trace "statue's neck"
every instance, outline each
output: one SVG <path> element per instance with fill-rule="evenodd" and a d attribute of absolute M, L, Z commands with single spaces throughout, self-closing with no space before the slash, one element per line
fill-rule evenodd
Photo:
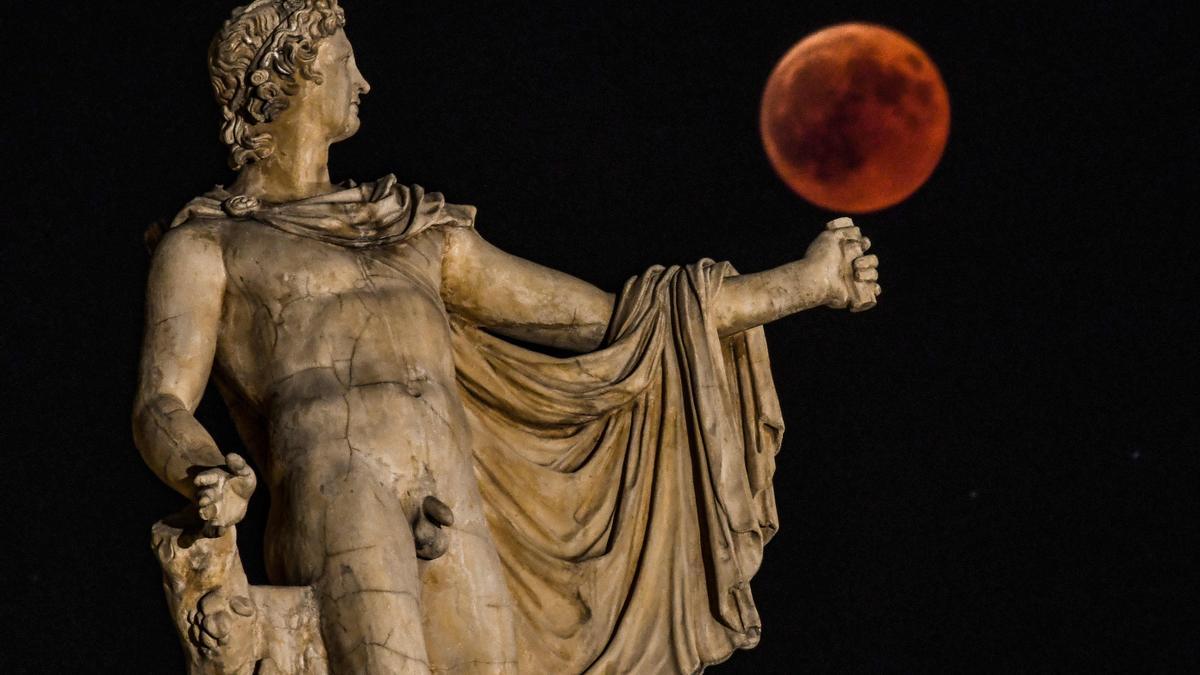
<path fill-rule="evenodd" d="M 277 139 L 274 151 L 268 158 L 247 165 L 242 169 L 236 181 L 228 190 L 232 193 L 256 197 L 267 202 L 284 203 L 331 192 L 335 189 L 330 180 L 328 168 L 329 145 L 325 144 L 279 142 L 286 139 Z"/>

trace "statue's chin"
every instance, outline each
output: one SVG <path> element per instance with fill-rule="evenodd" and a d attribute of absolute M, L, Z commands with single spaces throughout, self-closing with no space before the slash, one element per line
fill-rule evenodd
<path fill-rule="evenodd" d="M 355 114 L 348 122 L 344 130 L 332 140 L 334 143 L 348 139 L 357 133 L 361 125 L 360 121 Z"/>

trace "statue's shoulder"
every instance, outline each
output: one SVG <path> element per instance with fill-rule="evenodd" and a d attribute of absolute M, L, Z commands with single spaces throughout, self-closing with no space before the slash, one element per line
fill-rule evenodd
<path fill-rule="evenodd" d="M 220 228 L 214 223 L 195 222 L 182 224 L 164 231 L 156 237 L 153 232 L 147 232 L 147 245 L 152 254 L 148 283 L 148 293 L 164 297 L 180 297 L 195 293 L 202 294 L 215 286 L 209 283 L 225 278 L 228 273 Z"/>
<path fill-rule="evenodd" d="M 180 258 L 222 257 L 228 223 L 227 219 L 198 219 L 183 222 L 162 232 L 157 236 L 157 240 L 152 242 L 153 233 L 147 231 L 147 244 L 153 255 Z"/>
<path fill-rule="evenodd" d="M 216 192 L 219 188 L 191 199 L 171 220 L 160 220 L 149 226 L 144 233 L 144 240 L 148 252 L 154 253 L 164 239 L 170 234 L 172 239 L 188 240 L 193 238 L 218 243 L 222 232 L 229 227 L 233 220 L 222 208 L 222 202 Z"/>

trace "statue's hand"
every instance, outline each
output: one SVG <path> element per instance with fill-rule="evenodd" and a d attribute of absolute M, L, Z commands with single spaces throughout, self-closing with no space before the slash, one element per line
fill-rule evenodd
<path fill-rule="evenodd" d="M 245 515 L 249 500 L 256 486 L 256 476 L 241 456 L 231 452 L 226 458 L 226 466 L 212 468 L 197 474 L 193 481 L 195 488 L 195 502 L 199 510 L 199 514 L 204 523 L 204 535 L 210 537 L 220 537 L 226 527 L 234 525 L 241 521 Z"/>
<path fill-rule="evenodd" d="M 871 244 L 849 218 L 840 218 L 828 223 L 827 228 L 811 243 L 806 252 L 805 260 L 810 262 L 827 285 L 828 291 L 826 305 L 835 308 L 849 307 L 852 311 L 864 311 L 876 305 L 876 297 L 883 291 L 878 283 L 878 258 L 874 255 L 865 255 Z"/>

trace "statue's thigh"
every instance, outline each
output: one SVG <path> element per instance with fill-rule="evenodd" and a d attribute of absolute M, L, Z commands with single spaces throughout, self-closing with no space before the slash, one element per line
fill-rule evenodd
<path fill-rule="evenodd" d="M 323 570 L 313 586 L 321 609 L 323 634 L 333 662 L 341 662 L 354 672 L 376 672 L 363 664 L 393 660 L 408 661 L 405 672 L 409 666 L 423 668 L 427 662 L 421 618 L 420 581 L 411 531 L 395 493 L 370 473 L 353 468 L 332 492 L 327 489 L 325 497 L 324 559 Z"/>
<path fill-rule="evenodd" d="M 437 672 L 462 673 L 516 673 L 516 648 L 512 602 L 495 548 L 488 533 L 468 524 L 465 528 L 456 526 L 450 529 L 451 540 L 446 554 L 438 559 L 420 562 L 424 630 L 430 663 Z"/>

